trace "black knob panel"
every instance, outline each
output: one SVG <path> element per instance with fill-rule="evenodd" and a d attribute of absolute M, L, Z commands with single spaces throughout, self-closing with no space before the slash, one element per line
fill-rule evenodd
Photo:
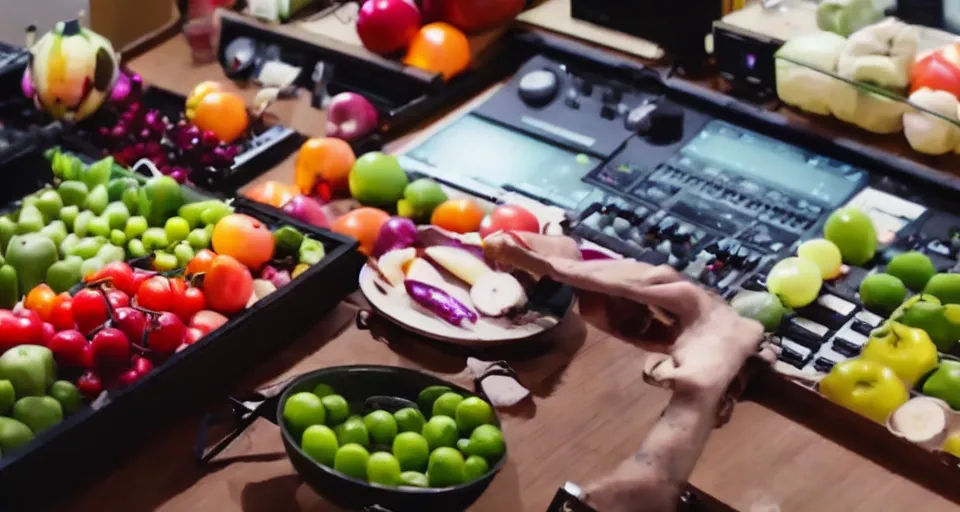
<path fill-rule="evenodd" d="M 661 144 L 667 144 L 679 141 L 683 137 L 684 129 L 684 114 L 683 109 L 676 105 L 669 103 L 661 103 L 649 116 L 649 126 L 646 135 L 650 141 Z"/>

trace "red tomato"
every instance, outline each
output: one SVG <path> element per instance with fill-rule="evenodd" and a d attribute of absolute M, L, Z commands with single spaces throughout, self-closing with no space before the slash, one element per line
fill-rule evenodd
<path fill-rule="evenodd" d="M 167 356 L 173 354 L 176 350 L 183 342 L 186 328 L 182 321 L 173 313 L 166 312 L 159 315 L 154 326 L 147 336 L 149 348 L 155 351 L 159 356 Z"/>
<path fill-rule="evenodd" d="M 114 309 L 129 306 L 130 302 L 129 296 L 124 292 L 118 289 L 112 289 L 106 292 L 108 300 Z"/>
<path fill-rule="evenodd" d="M 66 367 L 73 367 L 77 368 L 86 366 L 85 355 L 85 351 L 88 343 L 85 337 L 78 331 L 70 329 L 62 331 L 54 335 L 48 344 L 48 347 L 54 354 L 57 364 Z"/>
<path fill-rule="evenodd" d="M 95 399 L 103 392 L 103 386 L 100 377 L 92 372 L 87 372 L 78 379 L 77 386 L 80 392 L 89 400 Z"/>
<path fill-rule="evenodd" d="M 207 272 L 217 255 L 212 251 L 208 249 L 199 250 L 194 257 L 188 264 L 186 270 L 186 275 L 193 275 Z"/>
<path fill-rule="evenodd" d="M 187 322 L 197 313 L 203 310 L 206 306 L 206 299 L 204 294 L 199 288 L 193 287 L 187 287 L 175 300 L 174 306 L 172 312 L 176 314 L 182 321 Z"/>
<path fill-rule="evenodd" d="M 538 233 L 540 232 L 540 223 L 536 216 L 527 209 L 517 205 L 505 205 L 496 207 L 490 214 L 485 217 L 481 224 L 479 229 L 480 235 L 484 238 L 498 231 L 520 231 Z"/>
<path fill-rule="evenodd" d="M 75 323 L 72 309 L 73 299 L 68 295 L 61 294 L 57 299 L 51 312 L 49 321 L 57 331 L 63 331 L 75 328 Z"/>
<path fill-rule="evenodd" d="M 123 332 L 115 328 L 109 327 L 98 331 L 91 341 L 93 361 L 96 366 L 100 368 L 120 368 L 129 363 L 131 346 L 129 340 Z"/>
<path fill-rule="evenodd" d="M 135 294 L 137 290 L 135 286 L 134 271 L 130 265 L 124 262 L 111 262 L 106 265 L 98 272 L 92 275 L 87 281 L 98 281 L 102 279 L 109 278 L 113 286 L 117 289 L 124 292 L 129 296 Z"/>
<path fill-rule="evenodd" d="M 210 269 L 205 276 L 203 284 L 203 290 L 210 308 L 216 311 L 227 314 L 238 312 L 244 309 L 253 292 L 253 280 L 248 268 L 230 256 L 218 255 L 213 262 Z"/>
<path fill-rule="evenodd" d="M 134 292 L 129 295 L 135 295 L 139 289 L 140 285 L 148 279 L 157 275 L 157 272 L 148 271 L 140 269 L 135 269 L 133 273 L 133 288 Z"/>
<path fill-rule="evenodd" d="M 932 53 L 915 63 L 911 72 L 911 93 L 924 88 L 947 91 L 960 98 L 960 45 L 954 44 Z"/>
<path fill-rule="evenodd" d="M 195 343 L 199 340 L 204 336 L 204 332 L 197 328 L 191 327 L 186 329 L 183 342 L 184 344 L 191 345 Z"/>
<path fill-rule="evenodd" d="M 136 297 L 138 306 L 147 309 L 160 312 L 169 311 L 173 304 L 175 296 L 169 280 L 165 277 L 161 276 L 155 276 L 148 279 L 141 284 L 138 290 Z"/>
<path fill-rule="evenodd" d="M 51 323 L 47 322 L 43 322 L 41 327 L 41 331 L 40 344 L 44 346 L 49 346 L 50 342 L 56 333 L 57 332 L 55 328 Z"/>
<path fill-rule="evenodd" d="M 73 316 L 81 332 L 85 334 L 104 323 L 108 318 L 107 303 L 105 298 L 99 291 L 87 288 L 82 290 L 75 295 L 72 301 L 72 308 Z"/>
<path fill-rule="evenodd" d="M 190 327 L 198 329 L 204 334 L 208 334 L 220 327 L 228 321 L 228 318 L 221 314 L 214 311 L 199 311 L 193 316 L 190 322 Z"/>

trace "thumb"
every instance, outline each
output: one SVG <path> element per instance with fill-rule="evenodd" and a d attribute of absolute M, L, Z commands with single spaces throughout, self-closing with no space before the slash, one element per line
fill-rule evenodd
<path fill-rule="evenodd" d="M 647 384 L 667 389 L 673 389 L 674 380 L 678 373 L 678 367 L 676 362 L 671 356 L 663 354 L 649 354 L 644 363 L 643 378 Z"/>

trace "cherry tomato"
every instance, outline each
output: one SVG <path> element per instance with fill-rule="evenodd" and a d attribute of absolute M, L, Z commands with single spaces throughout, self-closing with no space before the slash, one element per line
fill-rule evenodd
<path fill-rule="evenodd" d="M 51 313 L 49 321 L 54 327 L 58 331 L 74 329 L 75 325 L 72 307 L 73 303 L 72 297 L 67 294 L 62 294 L 57 297 Z"/>
<path fill-rule="evenodd" d="M 538 233 L 540 232 L 540 225 L 539 221 L 535 215 L 525 208 L 515 205 L 505 205 L 496 207 L 490 214 L 486 216 L 480 226 L 480 235 L 484 238 L 497 231 L 520 231 Z"/>
<path fill-rule="evenodd" d="M 158 316 L 151 327 L 151 330 L 148 336 L 148 347 L 156 352 L 159 356 L 167 356 L 173 354 L 176 350 L 183 342 L 186 328 L 182 321 L 173 313 L 165 312 Z"/>
<path fill-rule="evenodd" d="M 103 392 L 103 385 L 99 376 L 92 372 L 87 372 L 80 377 L 77 382 L 78 390 L 89 400 L 94 400 Z"/>
<path fill-rule="evenodd" d="M 142 378 L 142 375 L 132 368 L 127 370 L 126 370 L 119 374 L 114 382 L 116 389 L 123 389 L 134 384 Z"/>
<path fill-rule="evenodd" d="M 58 295 L 46 284 L 40 284 L 29 291 L 24 302 L 24 307 L 30 310 L 37 312 L 43 321 L 49 321 L 51 313 Z"/>
<path fill-rule="evenodd" d="M 93 361 L 94 365 L 99 368 L 117 368 L 122 367 L 128 363 L 130 359 L 130 343 L 127 337 L 118 329 L 112 327 L 108 327 L 98 331 L 91 341 Z"/>
<path fill-rule="evenodd" d="M 71 329 L 56 333 L 50 341 L 47 346 L 53 353 L 57 364 L 66 367 L 86 367 L 85 355 L 84 352 L 89 344 L 84 336 L 78 331 Z"/>
<path fill-rule="evenodd" d="M 93 348 L 92 344 L 88 342 L 83 348 L 82 355 L 82 367 L 88 369 L 92 369 L 94 366 L 93 352 Z"/>
<path fill-rule="evenodd" d="M 198 328 L 191 327 L 186 329 L 183 342 L 184 344 L 191 345 L 199 340 L 204 336 L 204 332 Z"/>
<path fill-rule="evenodd" d="M 40 344 L 44 346 L 49 346 L 49 343 L 56 333 L 57 331 L 51 323 L 47 322 L 42 322 L 40 340 Z"/>
<path fill-rule="evenodd" d="M 37 313 L 29 310 L 24 310 L 14 313 L 8 310 L 0 310 L 0 353 L 18 345 L 29 344 L 37 344 L 41 343 L 42 335 L 42 321 Z"/>
<path fill-rule="evenodd" d="M 144 376 L 150 372 L 153 368 L 153 363 L 149 359 L 139 356 L 134 356 L 132 362 L 132 369 L 142 376 Z"/>
<path fill-rule="evenodd" d="M 73 297 L 72 304 L 72 310 L 74 319 L 81 333 L 88 333 L 105 322 L 108 318 L 107 301 L 99 291 L 87 288 L 82 290 Z"/>
<path fill-rule="evenodd" d="M 87 281 L 97 281 L 102 279 L 109 278 L 113 286 L 129 296 L 135 294 L 137 290 L 135 286 L 134 271 L 132 267 L 125 262 L 111 262 L 104 266 L 101 270 L 90 277 Z"/>
<path fill-rule="evenodd" d="M 148 279 L 141 284 L 136 295 L 137 303 L 140 307 L 159 312 L 168 311 L 172 307 L 174 300 L 174 293 L 167 278 L 162 276 L 155 276 Z"/>
<path fill-rule="evenodd" d="M 129 306 L 130 302 L 129 296 L 124 292 L 118 289 L 112 289 L 106 292 L 108 300 L 114 309 Z"/>
<path fill-rule="evenodd" d="M 198 329 L 204 334 L 208 334 L 214 330 L 220 327 L 228 321 L 227 317 L 214 311 L 205 310 L 196 313 L 190 321 L 190 327 Z"/>
<path fill-rule="evenodd" d="M 128 307 L 120 307 L 115 310 L 115 316 L 113 326 L 122 331 L 132 343 L 139 344 L 143 343 L 143 337 L 147 322 L 146 316 L 142 311 Z"/>
<path fill-rule="evenodd" d="M 208 249 L 201 249 L 188 264 L 186 270 L 186 275 L 193 275 L 201 273 L 206 273 L 209 269 L 217 255 L 212 251 Z"/>
<path fill-rule="evenodd" d="M 199 288 L 188 286 L 175 298 L 172 312 L 178 316 L 184 323 L 188 322 L 197 313 L 203 310 L 206 306 L 206 301 L 205 296 Z"/>
<path fill-rule="evenodd" d="M 133 276 L 133 288 L 134 292 L 129 295 L 135 295 L 139 289 L 140 285 L 148 279 L 157 275 L 156 272 L 139 269 L 134 269 Z"/>

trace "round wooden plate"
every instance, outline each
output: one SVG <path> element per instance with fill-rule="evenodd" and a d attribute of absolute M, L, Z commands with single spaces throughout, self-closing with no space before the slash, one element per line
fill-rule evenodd
<path fill-rule="evenodd" d="M 481 317 L 476 324 L 466 327 L 457 327 L 442 320 L 413 302 L 404 291 L 395 289 L 387 291 L 386 295 L 374 282 L 374 271 L 365 265 L 361 270 L 359 279 L 360 289 L 374 310 L 388 320 L 406 329 L 428 338 L 439 341 L 478 348 L 489 347 L 522 342 L 551 330 L 561 322 L 562 318 L 545 315 L 526 325 L 516 325 L 508 319 L 500 318 Z M 445 277 L 450 285 L 448 289 L 453 296 L 465 304 L 472 306 L 467 288 Z M 574 295 L 569 289 L 563 288 L 557 294 L 569 293 L 569 302 L 564 310 L 567 315 L 573 304 Z"/>

